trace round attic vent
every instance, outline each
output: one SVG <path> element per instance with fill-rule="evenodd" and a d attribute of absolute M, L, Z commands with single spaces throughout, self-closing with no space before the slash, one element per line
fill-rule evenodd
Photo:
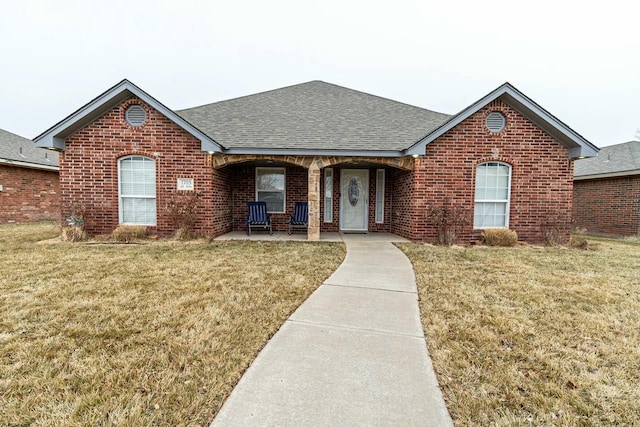
<path fill-rule="evenodd" d="M 146 111 L 139 105 L 134 104 L 128 107 L 125 112 L 125 118 L 128 124 L 134 127 L 139 127 L 145 122 L 146 118 Z"/>
<path fill-rule="evenodd" d="M 486 118 L 486 125 L 488 129 L 492 132 L 496 133 L 502 131 L 506 124 L 506 120 L 505 116 L 501 113 L 497 111 L 492 111 Z"/>

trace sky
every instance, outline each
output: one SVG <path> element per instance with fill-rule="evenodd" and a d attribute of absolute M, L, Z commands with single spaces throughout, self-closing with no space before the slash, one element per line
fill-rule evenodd
<path fill-rule="evenodd" d="M 321 80 L 444 113 L 455 114 L 505 82 L 510 83 L 598 147 L 640 139 L 640 7 L 639 1 L 541 0 L 534 1 L 364 1 L 243 1 L 49 0 L 0 0 L 0 128 L 32 139 L 126 77 L 168 107 L 177 110 L 314 80 Z"/>

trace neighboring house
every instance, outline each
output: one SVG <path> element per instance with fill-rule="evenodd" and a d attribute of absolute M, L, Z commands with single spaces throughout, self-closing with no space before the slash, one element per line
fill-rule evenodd
<path fill-rule="evenodd" d="M 640 141 L 634 141 L 601 148 L 597 157 L 575 161 L 573 214 L 574 226 L 578 229 L 583 229 L 591 233 L 624 236 L 640 236 Z"/>
<path fill-rule="evenodd" d="M 308 239 L 317 240 L 322 232 L 391 232 L 413 240 L 432 241 L 437 231 L 425 221 L 429 205 L 457 205 L 465 207 L 473 218 L 460 237 L 467 242 L 477 240 L 483 228 L 504 227 L 516 230 L 522 241 L 542 241 L 545 221 L 552 217 L 566 225 L 562 231 L 568 238 L 573 184 L 573 158 L 595 156 L 598 149 L 507 82 L 454 116 L 447 115 L 319 81 L 315 81 L 175 112 L 125 79 L 34 139 L 38 147 L 60 150 L 63 215 L 69 214 L 74 204 L 86 207 L 88 234 L 109 234 L 120 224 L 142 224 L 161 235 L 170 235 L 175 229 L 165 210 L 169 199 L 190 188 L 202 194 L 195 227 L 198 234 L 215 236 L 234 230 L 246 230 L 247 201 L 266 200 L 276 230 L 285 230 L 295 201 L 309 201 Z"/>
<path fill-rule="evenodd" d="M 31 140 L 0 129 L 0 223 L 16 223 L 45 220 L 58 220 L 60 216 L 60 194 L 58 166 L 58 152 L 36 148 Z"/>

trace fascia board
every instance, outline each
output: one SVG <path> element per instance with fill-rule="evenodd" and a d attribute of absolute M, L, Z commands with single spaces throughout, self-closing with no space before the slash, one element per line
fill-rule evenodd
<path fill-rule="evenodd" d="M 201 150 L 206 151 L 221 152 L 223 147 L 164 105 L 129 81 L 125 79 L 88 103 L 46 131 L 34 138 L 36 147 L 53 149 L 63 151 L 65 147 L 64 141 L 75 132 L 94 121 L 115 105 L 120 103 L 134 95 L 136 96 L 168 118 L 183 129 L 201 141 Z"/>
<path fill-rule="evenodd" d="M 618 177 L 631 176 L 640 175 L 640 168 L 635 170 L 623 171 L 607 173 L 596 174 L 588 175 L 574 176 L 574 181 L 590 180 L 595 179 L 609 178 Z"/>
<path fill-rule="evenodd" d="M 305 156 L 327 156 L 350 157 L 389 157 L 394 158 L 407 156 L 402 151 L 388 150 L 390 151 L 376 150 L 316 150 L 294 149 L 271 149 L 249 148 L 231 148 L 223 151 L 222 154 L 229 155 L 252 155 Z"/>
<path fill-rule="evenodd" d="M 568 154 L 571 159 L 597 156 L 599 149 L 544 109 L 509 84 L 505 83 L 465 109 L 404 152 L 410 155 L 423 155 L 427 145 L 459 124 L 478 111 L 493 100 L 501 98 L 511 106 L 544 130 L 551 134 L 570 150 Z"/>
<path fill-rule="evenodd" d="M 12 166 L 43 170 L 54 171 L 59 172 L 59 166 L 51 166 L 34 163 L 18 161 L 14 160 L 4 159 L 0 159 L 0 164 Z"/>

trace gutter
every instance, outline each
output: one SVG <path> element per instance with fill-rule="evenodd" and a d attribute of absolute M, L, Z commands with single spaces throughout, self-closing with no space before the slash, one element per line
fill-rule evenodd
<path fill-rule="evenodd" d="M 51 166 L 33 163 L 14 160 L 0 158 L 0 164 L 3 164 L 11 166 L 23 167 L 26 168 L 43 170 L 59 172 L 59 166 Z"/>

